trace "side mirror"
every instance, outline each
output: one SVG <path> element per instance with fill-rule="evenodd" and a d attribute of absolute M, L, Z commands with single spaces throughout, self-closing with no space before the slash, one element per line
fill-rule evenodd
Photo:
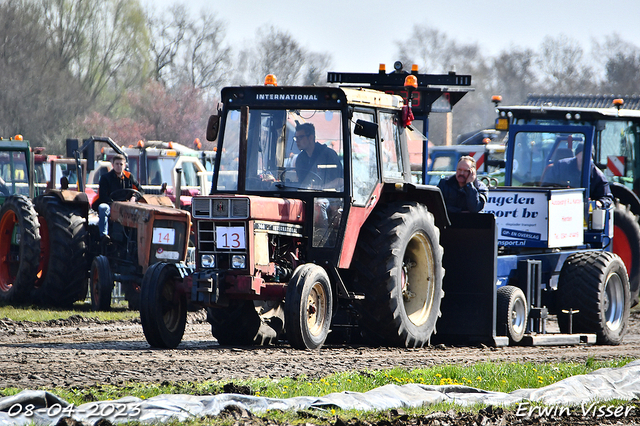
<path fill-rule="evenodd" d="M 375 139 L 378 132 L 378 125 L 375 123 L 362 120 L 358 119 L 355 124 L 354 133 L 356 135 L 371 139 Z"/>
<path fill-rule="evenodd" d="M 206 135 L 206 139 L 209 141 L 215 141 L 217 138 L 219 128 L 219 124 L 220 118 L 218 115 L 211 115 L 208 121 Z"/>

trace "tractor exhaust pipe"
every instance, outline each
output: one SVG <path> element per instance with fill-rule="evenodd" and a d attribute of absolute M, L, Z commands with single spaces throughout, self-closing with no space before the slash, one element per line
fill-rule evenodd
<path fill-rule="evenodd" d="M 181 184 L 182 172 L 182 168 L 176 168 L 176 181 L 174 191 L 175 196 L 175 200 L 174 204 L 176 209 L 180 209 L 181 207 L 181 201 L 180 203 L 181 195 Z"/>

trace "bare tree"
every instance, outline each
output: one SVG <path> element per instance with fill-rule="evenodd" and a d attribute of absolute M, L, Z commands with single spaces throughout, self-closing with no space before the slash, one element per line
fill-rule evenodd
<path fill-rule="evenodd" d="M 595 57 L 601 60 L 604 71 L 604 75 L 600 90 L 602 92 L 622 95 L 637 94 L 639 90 L 637 84 L 640 79 L 640 47 L 623 40 L 615 33 L 606 37 L 604 43 L 593 42 L 593 52 Z"/>
<path fill-rule="evenodd" d="M 273 26 L 259 28 L 256 33 L 256 43 L 252 47 L 242 50 L 239 54 L 236 68 L 241 74 L 235 82 L 246 84 L 262 84 L 266 75 L 273 74 L 277 77 L 277 84 L 282 85 L 290 85 L 299 84 L 302 76 L 302 71 L 307 61 L 308 53 L 293 37 L 290 33 L 278 29 Z"/>
<path fill-rule="evenodd" d="M 396 42 L 401 62 L 408 68 L 413 64 L 418 65 L 419 73 L 438 74 L 454 71 L 460 74 L 471 74 L 475 90 L 467 94 L 455 107 L 453 115 L 453 135 L 473 130 L 484 126 L 490 111 L 490 104 L 487 98 L 491 90 L 490 72 L 477 44 L 464 45 L 458 43 L 439 30 L 422 25 L 415 25 L 412 29 L 410 38 Z M 436 144 L 441 144 L 445 141 L 446 123 L 446 115 L 433 113 L 429 117 L 429 139 Z"/>
<path fill-rule="evenodd" d="M 231 69 L 231 48 L 224 44 L 225 30 L 223 22 L 217 19 L 214 14 L 208 14 L 202 11 L 199 20 L 188 27 L 188 34 L 189 38 L 185 53 L 183 73 L 186 77 L 181 80 L 192 88 L 201 90 L 205 93 L 209 92 L 210 97 L 215 97 L 217 93 L 228 80 L 228 76 Z"/>
<path fill-rule="evenodd" d="M 227 81 L 227 76 L 231 67 L 231 48 L 224 43 L 225 31 L 224 23 L 216 18 L 216 14 L 210 14 L 202 11 L 198 19 L 194 20 L 190 17 L 185 6 L 177 4 L 169 8 L 169 17 L 157 18 L 151 14 L 149 21 L 152 36 L 151 49 L 154 68 L 152 75 L 155 80 L 162 81 L 170 87 L 179 86 L 188 86 L 198 90 L 204 95 L 215 96 Z"/>
<path fill-rule="evenodd" d="M 332 63 L 332 58 L 330 54 L 326 53 L 315 53 L 311 52 L 307 54 L 307 59 L 302 71 L 302 84 L 307 85 L 323 85 L 327 83 L 327 72 Z"/>
<path fill-rule="evenodd" d="M 444 33 L 436 29 L 416 24 L 412 30 L 410 39 L 395 42 L 399 50 L 400 59 L 405 65 L 418 64 L 421 73 L 444 73 L 454 70 L 460 73 L 468 73 L 483 61 L 479 51 L 479 47 L 475 44 L 467 45 L 461 45 L 451 39 Z"/>
<path fill-rule="evenodd" d="M 588 66 L 584 64 L 584 52 L 579 42 L 564 35 L 553 38 L 549 36 L 544 39 L 540 47 L 540 51 L 537 63 L 542 73 L 541 79 L 549 92 L 556 93 L 583 93 L 592 91 L 595 85 L 593 83 L 593 72 Z"/>
<path fill-rule="evenodd" d="M 117 103 L 128 88 L 141 83 L 148 67 L 149 37 L 146 26 L 146 19 L 138 0 L 37 0 L 42 10 L 42 21 L 47 30 L 49 43 L 59 54 L 61 59 L 77 77 L 92 102 L 102 101 L 102 105 L 107 111 Z"/>
<path fill-rule="evenodd" d="M 177 4 L 171 7 L 168 11 L 168 17 L 166 14 L 158 17 L 151 12 L 148 17 L 148 25 L 150 29 L 151 37 L 150 42 L 151 58 L 153 65 L 151 75 L 154 80 L 168 83 L 167 79 L 171 78 L 171 72 L 170 68 L 174 65 L 180 49 L 185 42 L 189 21 L 188 14 L 185 6 Z"/>
<path fill-rule="evenodd" d="M 0 88 L 0 111 L 0 135 L 7 136 L 19 133 L 34 143 L 47 146 L 50 152 L 60 152 L 62 145 L 62 135 L 69 124 L 87 105 L 86 98 L 78 81 L 67 69 L 58 52 L 53 50 L 47 42 L 47 32 L 38 20 L 39 11 L 34 4 L 19 0 L 0 1 Z"/>
<path fill-rule="evenodd" d="M 525 101 L 528 93 L 536 92 L 538 79 L 536 73 L 536 53 L 531 49 L 523 49 L 512 47 L 511 49 L 502 51 L 497 57 L 492 59 L 492 72 L 496 94 L 502 95 L 504 101 L 510 104 L 517 104 Z"/>

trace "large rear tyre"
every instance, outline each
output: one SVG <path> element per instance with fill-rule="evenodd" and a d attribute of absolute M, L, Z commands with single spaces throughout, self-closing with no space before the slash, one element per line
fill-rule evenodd
<path fill-rule="evenodd" d="M 329 277 L 323 268 L 314 264 L 305 264 L 296 268 L 288 285 L 285 302 L 285 322 L 286 334 L 291 346 L 298 349 L 316 349 L 321 347 L 327 339 L 330 329 L 333 305 L 333 297 Z"/>
<path fill-rule="evenodd" d="M 111 297 L 114 286 L 114 279 L 111 271 L 109 262 L 107 257 L 100 255 L 95 257 L 91 265 L 89 282 L 91 298 L 91 306 L 94 311 L 108 311 L 111 307 Z"/>
<path fill-rule="evenodd" d="M 640 292 L 640 226 L 638 223 L 638 219 L 631 211 L 629 206 L 616 203 L 614 210 L 614 235 L 612 252 L 619 256 L 624 263 L 626 267 L 629 278 L 630 300 L 631 307 L 635 306 L 638 302 L 638 296 Z"/>
<path fill-rule="evenodd" d="M 40 253 L 40 239 L 39 224 L 35 210 L 30 200 L 22 195 L 14 195 L 6 198 L 4 203 L 0 209 L 0 303 L 25 303 L 29 301 L 30 292 L 37 280 L 38 268 Z"/>
<path fill-rule="evenodd" d="M 240 346 L 257 345 L 262 346 L 276 344 L 284 327 L 284 312 L 281 302 L 269 301 L 254 301 L 232 300 L 227 308 L 207 308 L 207 320 L 210 324 L 212 335 L 220 345 L 231 346 Z"/>
<path fill-rule="evenodd" d="M 589 252 L 574 254 L 567 258 L 561 271 L 558 286 L 560 305 L 561 310 L 579 310 L 572 316 L 572 332 L 593 333 L 597 334 L 597 343 L 616 345 L 621 343 L 627 331 L 630 305 L 629 300 L 629 285 L 626 269 L 623 262 L 617 255 L 607 252 Z M 569 333 L 569 314 L 558 312 L 558 321 L 561 332 Z"/>
<path fill-rule="evenodd" d="M 39 304 L 63 308 L 69 308 L 76 301 L 86 297 L 87 291 L 88 253 L 88 233 L 87 222 L 82 215 L 82 208 L 77 206 L 65 204 L 58 198 L 54 196 L 41 196 L 35 199 L 35 208 L 40 222 L 41 244 L 39 275 L 34 291 L 34 298 Z"/>
<path fill-rule="evenodd" d="M 145 274 L 142 282 L 140 312 L 140 316 L 144 334 L 147 341 L 152 347 L 163 348 L 176 348 L 181 342 L 186 325 L 187 313 L 187 302 L 185 293 L 179 290 L 178 282 L 180 274 L 177 268 L 172 264 L 156 263 L 149 268 Z"/>
<path fill-rule="evenodd" d="M 424 205 L 412 201 L 401 205 L 393 204 L 372 214 L 362 229 L 353 261 L 357 290 L 365 294 L 365 298 L 357 307 L 361 316 L 360 326 L 366 334 L 375 338 L 371 343 L 390 346 L 421 347 L 427 344 L 435 331 L 437 318 L 441 315 L 440 305 L 443 295 L 442 284 L 444 273 L 442 262 L 443 249 L 439 244 L 439 231 L 435 226 L 433 216 Z"/>
<path fill-rule="evenodd" d="M 521 289 L 517 287 L 508 285 L 498 288 L 497 293 L 497 332 L 501 334 L 504 330 L 511 343 L 519 343 L 523 338 L 526 328 L 528 312 L 527 311 L 527 304 L 525 296 Z"/>

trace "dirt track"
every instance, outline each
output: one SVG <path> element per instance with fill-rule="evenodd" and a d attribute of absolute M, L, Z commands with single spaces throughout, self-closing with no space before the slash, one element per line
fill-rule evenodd
<path fill-rule="evenodd" d="M 0 386 L 30 389 L 53 386 L 80 387 L 101 383 L 184 381 L 295 376 L 303 374 L 312 377 L 324 376 L 333 372 L 349 370 L 383 369 L 398 366 L 414 368 L 444 363 L 470 363 L 487 360 L 548 362 L 553 361 L 568 361 L 585 362 L 590 356 L 596 360 L 626 357 L 640 358 L 640 313 L 635 312 L 631 315 L 629 332 L 621 346 L 527 347 L 491 348 L 487 347 L 430 347 L 419 349 L 375 348 L 352 346 L 329 346 L 317 351 L 303 351 L 291 349 L 287 344 L 270 348 L 222 347 L 213 339 L 203 313 L 190 313 L 185 336 L 180 346 L 174 350 L 155 350 L 150 348 L 145 339 L 139 321 L 101 323 L 80 317 L 48 323 L 15 322 L 8 320 L 0 320 L 0 357 L 3 361 L 0 373 Z"/>

